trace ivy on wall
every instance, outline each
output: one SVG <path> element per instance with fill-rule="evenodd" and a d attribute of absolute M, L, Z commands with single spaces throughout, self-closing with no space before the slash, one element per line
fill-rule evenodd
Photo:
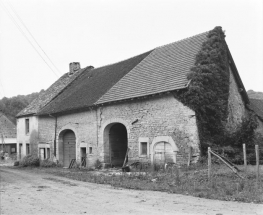
<path fill-rule="evenodd" d="M 194 110 L 196 114 L 197 123 L 201 147 L 201 155 L 205 154 L 208 146 L 222 150 L 228 154 L 228 157 L 232 158 L 237 161 L 239 160 L 238 156 L 242 153 L 242 143 L 248 143 L 248 145 L 256 144 L 258 138 L 256 138 L 255 130 L 257 127 L 257 121 L 253 112 L 249 111 L 247 115 L 243 120 L 240 126 L 234 131 L 229 131 L 226 129 L 228 113 L 229 81 L 229 75 L 230 77 L 227 51 L 227 47 L 224 39 L 225 35 L 221 27 L 216 27 L 208 33 L 206 41 L 202 45 L 201 49 L 197 55 L 195 65 L 191 69 L 187 77 L 190 82 L 188 89 L 174 93 L 174 96 L 184 104 Z"/>
<path fill-rule="evenodd" d="M 216 136 L 223 135 L 224 131 L 224 125 L 227 119 L 227 113 L 229 89 L 229 69 L 227 54 L 226 44 L 224 40 L 225 35 L 221 27 L 216 27 L 208 33 L 206 41 L 202 45 L 201 49 L 197 55 L 195 65 L 191 69 L 187 77 L 190 81 L 188 89 L 179 93 L 175 93 L 175 97 L 177 98 L 187 106 L 196 111 L 196 114 L 200 140 L 201 144 L 201 153 L 206 148 L 208 144 L 214 140 Z"/>

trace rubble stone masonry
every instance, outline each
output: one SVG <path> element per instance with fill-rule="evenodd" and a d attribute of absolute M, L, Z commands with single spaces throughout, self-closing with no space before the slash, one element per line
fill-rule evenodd
<path fill-rule="evenodd" d="M 128 138 L 128 147 L 131 149 L 129 153 L 129 159 L 140 160 L 139 151 L 139 138 L 148 139 L 149 151 L 154 138 L 159 137 L 168 137 L 172 139 L 179 151 L 176 152 L 176 163 L 186 163 L 189 149 L 189 147 L 192 147 L 193 162 L 199 157 L 199 140 L 196 122 L 195 112 L 178 101 L 170 94 L 168 94 L 149 98 L 139 99 L 111 104 L 80 112 L 65 115 L 57 117 L 57 159 L 61 161 L 61 149 L 59 145 L 62 144 L 63 131 L 69 129 L 75 132 L 76 138 L 76 156 L 78 161 L 80 161 L 80 147 L 86 147 L 88 165 L 93 165 L 97 159 L 103 162 L 107 162 L 107 158 L 109 154 L 104 138 L 105 127 L 113 123 L 121 123 L 126 127 Z M 53 151 L 53 143 L 55 131 L 55 119 L 51 117 L 40 117 L 39 122 L 39 142 L 45 142 L 51 144 L 51 154 Z M 152 151 L 150 151 L 146 159 L 150 161 Z M 92 153 L 89 155 L 89 147 L 92 147 Z"/>
<path fill-rule="evenodd" d="M 227 128 L 229 132 L 234 132 L 242 122 L 243 117 L 245 117 L 246 111 L 244 102 L 239 91 L 240 90 L 237 85 L 236 81 L 234 78 L 231 68 L 229 68 L 230 70 L 230 81 L 229 90 L 228 107 L 228 111 Z"/>

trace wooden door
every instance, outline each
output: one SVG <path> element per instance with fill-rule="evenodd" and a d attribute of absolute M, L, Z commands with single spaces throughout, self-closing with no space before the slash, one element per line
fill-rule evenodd
<path fill-rule="evenodd" d="M 63 147 L 64 145 L 63 154 L 63 163 L 65 167 L 69 167 L 69 165 L 72 159 L 76 159 L 76 140 L 75 135 L 73 131 L 67 131 L 64 136 L 63 139 Z"/>
<path fill-rule="evenodd" d="M 169 162 L 174 162 L 173 155 L 174 155 L 172 147 L 170 143 L 166 142 L 158 142 L 154 147 L 154 162 L 157 163 L 164 163 L 162 164 Z"/>

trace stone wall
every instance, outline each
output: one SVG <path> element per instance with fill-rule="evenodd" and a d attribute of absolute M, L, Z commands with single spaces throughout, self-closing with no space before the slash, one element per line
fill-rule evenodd
<path fill-rule="evenodd" d="M 199 155 L 199 140 L 195 114 L 192 110 L 185 106 L 174 98 L 171 94 L 149 98 L 117 103 L 99 107 L 93 110 L 89 110 L 72 114 L 63 115 L 57 118 L 57 157 L 60 161 L 61 149 L 59 146 L 63 141 L 63 132 L 69 129 L 75 132 L 76 138 L 76 147 L 77 145 L 76 156 L 79 163 L 80 161 L 80 147 L 86 147 L 87 155 L 87 161 L 89 166 L 94 164 L 98 158 L 101 162 L 106 162 L 109 155 L 105 141 L 105 131 L 108 125 L 115 123 L 121 123 L 126 127 L 128 136 L 128 147 L 131 149 L 129 153 L 129 159 L 137 160 L 142 158 L 139 155 L 139 138 L 146 138 L 149 144 L 148 148 L 150 151 L 153 139 L 157 137 L 167 139 L 171 138 L 178 149 L 176 159 L 176 163 L 186 163 L 189 147 L 192 147 L 194 159 L 197 159 Z M 39 125 L 39 141 L 42 142 L 52 143 L 54 135 L 54 119 L 50 118 L 41 118 Z M 145 158 L 150 161 L 152 152 Z M 92 147 L 92 154 L 89 153 L 89 147 Z"/>
<path fill-rule="evenodd" d="M 101 125 L 99 132 L 99 151 L 103 152 L 103 132 L 106 125 L 110 123 L 117 122 L 123 123 L 126 127 L 128 131 L 128 145 L 131 149 L 129 156 L 133 159 L 140 159 L 139 154 L 139 138 L 145 137 L 149 138 L 149 148 L 151 148 L 151 144 L 154 138 L 160 136 L 171 136 L 180 151 L 177 154 L 177 162 L 185 164 L 189 146 L 193 147 L 194 155 L 199 155 L 199 141 L 195 115 L 194 111 L 193 111 L 178 101 L 171 95 L 164 95 L 166 96 L 154 97 L 149 99 L 139 100 L 116 104 L 100 108 Z M 100 159 L 103 159 L 101 155 Z"/>
<path fill-rule="evenodd" d="M 246 113 L 245 105 L 240 93 L 239 90 L 238 86 L 232 72 L 231 68 L 229 68 L 230 72 L 230 84 L 229 89 L 228 108 L 228 113 L 227 126 L 227 130 L 232 133 L 233 132 L 235 131 L 242 122 L 243 117 L 245 117 Z"/>

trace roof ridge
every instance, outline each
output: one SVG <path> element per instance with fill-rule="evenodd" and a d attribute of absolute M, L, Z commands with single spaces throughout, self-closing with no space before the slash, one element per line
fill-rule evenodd
<path fill-rule="evenodd" d="M 111 66 L 116 64 L 121 63 L 125 61 L 130 60 L 144 54 L 148 52 L 151 52 L 155 49 L 152 49 L 152 50 L 144 52 L 140 54 L 138 54 L 132 57 L 130 57 L 126 59 L 122 60 L 112 63 L 108 64 L 98 67 L 94 68 L 95 69 L 99 69 L 104 67 Z"/>
<path fill-rule="evenodd" d="M 205 31 L 205 32 L 194 35 L 189 37 L 178 40 L 164 45 L 159 46 L 154 49 L 157 49 L 162 48 L 166 46 L 169 46 L 176 43 L 182 42 L 182 41 L 191 39 L 195 37 L 197 37 L 204 34 L 208 34 L 209 32 L 210 31 Z"/>

